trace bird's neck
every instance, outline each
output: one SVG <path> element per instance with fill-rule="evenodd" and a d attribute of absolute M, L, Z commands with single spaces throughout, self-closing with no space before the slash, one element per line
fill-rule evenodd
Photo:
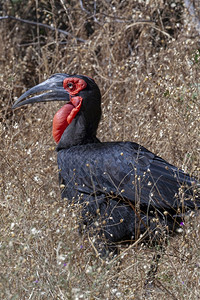
<path fill-rule="evenodd" d="M 96 143 L 101 142 L 97 139 L 96 134 L 97 133 L 92 131 L 92 127 L 88 124 L 87 123 L 83 113 L 79 113 L 73 120 L 70 125 L 66 128 L 59 142 L 57 147 L 57 151 L 61 150 L 62 149 L 67 149 L 73 146 L 86 144 L 89 143 Z"/>

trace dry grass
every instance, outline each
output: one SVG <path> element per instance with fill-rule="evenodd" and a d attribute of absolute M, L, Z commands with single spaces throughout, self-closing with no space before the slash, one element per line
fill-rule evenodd
<path fill-rule="evenodd" d="M 95 78 L 102 91 L 103 115 L 98 135 L 101 140 L 132 140 L 138 142 L 170 162 L 198 176 L 200 163 L 200 106 L 199 97 L 200 85 L 199 78 L 200 54 L 199 35 L 182 1 L 84 1 L 72 0 L 26 1 L 14 0 L 1 3 L 2 15 L 10 15 L 38 22 L 42 22 L 70 32 L 73 36 L 69 36 L 37 26 L 30 25 L 12 20 L 1 20 L 0 27 L 1 93 L 0 110 L 0 119 L 1 147 L 0 151 L 1 173 L 0 226 L 0 299 L 193 299 L 199 299 L 200 275 L 199 217 L 191 217 L 184 226 L 184 233 L 169 239 L 165 248 L 151 248 L 142 244 L 126 250 L 120 258 L 105 263 L 96 257 L 87 236 L 80 237 L 77 232 L 76 215 L 61 199 L 57 181 L 57 171 L 55 146 L 51 136 L 51 120 L 59 105 L 55 103 L 37 105 L 12 112 L 11 106 L 14 101 L 23 91 L 53 74 L 59 72 L 86 74 Z M 161 254 L 154 284 L 145 285 L 154 254 Z M 198 15 L 198 1 L 193 1 Z M 83 38 L 84 42 L 77 41 L 75 37 Z"/>

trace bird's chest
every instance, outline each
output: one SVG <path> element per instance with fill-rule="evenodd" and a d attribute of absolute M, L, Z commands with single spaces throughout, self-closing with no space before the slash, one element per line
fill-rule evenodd
<path fill-rule="evenodd" d="M 63 150 L 58 153 L 58 159 L 59 179 L 61 191 L 62 198 L 66 198 L 70 201 L 73 200 L 77 200 L 86 195 L 91 195 L 100 187 L 97 187 L 97 183 L 95 181 L 95 188 L 93 187 L 94 185 L 93 179 L 94 171 L 90 172 L 95 168 L 91 163 L 91 161 L 95 163 L 93 159 L 86 153 L 85 154 L 80 151 L 76 151 L 75 148 L 73 152 L 70 148 L 70 150 Z M 99 175 L 95 174 L 97 177 Z"/>

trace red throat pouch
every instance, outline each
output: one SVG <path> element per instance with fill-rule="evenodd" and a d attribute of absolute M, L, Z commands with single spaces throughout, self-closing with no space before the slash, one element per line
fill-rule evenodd
<path fill-rule="evenodd" d="M 59 142 L 62 135 L 67 127 L 72 121 L 76 115 L 79 111 L 81 106 L 82 100 L 82 98 L 78 96 L 76 97 L 71 98 L 71 102 L 66 104 L 58 110 L 53 119 L 53 127 L 52 134 L 53 132 L 53 137 L 56 143 L 58 143 Z"/>

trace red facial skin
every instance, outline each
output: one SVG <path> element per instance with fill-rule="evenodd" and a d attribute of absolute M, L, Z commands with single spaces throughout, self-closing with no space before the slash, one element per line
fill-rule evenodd
<path fill-rule="evenodd" d="M 87 86 L 87 83 L 83 80 L 79 78 L 66 78 L 63 82 L 63 86 L 66 91 L 70 94 L 70 102 L 66 104 L 58 110 L 54 117 L 53 122 L 53 131 L 52 131 L 55 142 L 58 143 L 63 133 L 67 127 L 72 121 L 79 111 L 81 107 L 82 101 L 83 99 L 79 96 L 74 96 L 76 95 Z"/>
<path fill-rule="evenodd" d="M 87 86 L 86 82 L 82 79 L 78 78 L 66 78 L 63 82 L 63 86 L 66 91 L 72 96 L 73 96 L 77 94 Z"/>

